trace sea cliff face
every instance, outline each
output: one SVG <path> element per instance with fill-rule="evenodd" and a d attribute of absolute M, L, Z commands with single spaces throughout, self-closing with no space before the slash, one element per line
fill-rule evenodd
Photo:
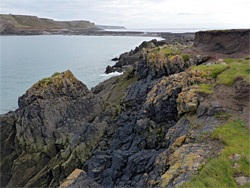
<path fill-rule="evenodd" d="M 250 62 L 248 58 L 236 59 L 222 59 L 210 60 L 208 55 L 192 54 L 194 55 L 183 54 L 184 49 L 191 48 L 183 42 L 159 45 L 152 47 L 152 43 L 140 45 L 131 55 L 141 52 L 121 76 L 113 77 L 101 83 L 90 91 L 85 85 L 75 78 L 70 71 L 55 74 L 36 83 L 18 100 L 19 108 L 15 111 L 0 116 L 1 124 L 1 187 L 103 187 L 200 187 L 205 186 L 232 187 L 240 185 L 249 186 L 249 158 L 250 150 L 248 142 L 249 138 L 249 124 Z"/>
<path fill-rule="evenodd" d="M 201 31 L 196 33 L 194 42 L 193 49 L 199 51 L 199 53 L 211 54 L 213 56 L 220 56 L 233 58 L 242 57 L 248 56 L 250 53 L 250 48 L 249 50 L 250 42 L 249 38 L 250 36 L 250 31 L 249 29 L 245 29 L 243 30 L 236 30 L 216 31 L 218 30 L 212 31 Z"/>

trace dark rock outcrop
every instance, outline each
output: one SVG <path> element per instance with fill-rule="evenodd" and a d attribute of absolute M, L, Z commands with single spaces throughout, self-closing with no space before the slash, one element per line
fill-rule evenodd
<path fill-rule="evenodd" d="M 78 167 L 87 159 L 91 152 L 96 146 L 103 134 L 103 131 L 107 125 L 105 120 L 110 116 L 101 113 L 103 109 L 103 102 L 92 94 L 85 85 L 76 79 L 70 71 L 59 74 L 58 73 L 49 78 L 41 80 L 32 86 L 23 96 L 19 98 L 19 108 L 13 113 L 1 116 L 1 135 L 2 143 L 8 144 L 9 146 L 2 155 L 1 175 L 3 186 L 7 184 L 8 187 L 19 186 L 29 187 L 48 186 L 53 187 L 59 185 L 60 181 L 74 169 Z M 7 165 L 13 167 L 7 169 Z"/>
<path fill-rule="evenodd" d="M 119 58 L 115 58 L 112 60 L 117 61 L 119 61 L 113 66 L 107 66 L 105 73 L 110 74 L 108 73 L 117 72 L 124 72 L 136 62 L 138 61 L 142 54 L 142 50 L 145 49 L 150 49 L 166 44 L 164 43 L 166 42 L 162 41 L 153 40 L 148 42 L 143 42 L 140 46 L 135 48 L 135 49 L 125 53 L 121 54 Z"/>
<path fill-rule="evenodd" d="M 196 32 L 193 48 L 187 50 L 186 52 L 204 54 L 210 55 L 214 57 L 221 57 L 225 58 L 229 57 L 234 58 L 244 58 L 250 54 L 250 47 L 249 49 L 250 44 L 249 40 L 250 36 L 250 30 L 248 29 L 237 29 L 233 30 L 226 30 L 204 31 Z"/>
<path fill-rule="evenodd" d="M 132 50 L 129 52 L 128 52 L 121 54 L 119 58 L 114 58 L 111 60 L 115 61 L 119 61 L 113 66 L 107 66 L 106 69 L 105 73 L 110 74 L 108 73 L 117 72 L 122 72 L 126 71 L 126 70 L 137 62 L 138 62 L 141 57 L 149 50 L 160 46 L 174 44 L 191 45 L 192 43 L 192 39 L 186 39 L 185 34 L 181 35 L 180 33 L 181 37 L 177 39 L 179 40 L 175 40 L 176 38 L 175 34 L 170 33 L 163 36 L 168 38 L 168 40 L 164 40 L 160 41 L 155 40 L 155 39 L 148 42 L 144 42 L 133 50 Z M 170 37 L 172 40 L 169 39 Z"/>
<path fill-rule="evenodd" d="M 223 113 L 235 114 L 237 118 L 248 118 L 249 110 L 249 83 L 240 76 L 235 82 L 233 86 L 218 85 L 214 86 L 213 91 L 206 92 L 198 90 L 201 85 L 212 86 L 216 84 L 216 77 L 211 74 L 211 69 L 197 69 L 193 67 L 208 60 L 208 56 L 202 55 L 190 55 L 180 53 L 180 44 L 160 46 L 147 51 L 139 57 L 138 62 L 131 64 L 129 69 L 122 75 L 108 79 L 89 91 L 85 85 L 76 79 L 70 71 L 55 74 L 34 84 L 24 95 L 19 98 L 19 107 L 16 111 L 0 116 L 1 146 L 4 150 L 1 156 L 1 186 L 38 187 L 57 187 L 61 184 L 61 188 L 70 187 L 108 188 L 137 187 L 174 187 L 190 180 L 191 176 L 197 174 L 209 158 L 218 156 L 222 150 L 223 144 L 209 136 L 217 127 L 226 122 L 224 118 L 218 118 L 216 114 Z M 145 48 L 137 49 L 139 53 Z"/>

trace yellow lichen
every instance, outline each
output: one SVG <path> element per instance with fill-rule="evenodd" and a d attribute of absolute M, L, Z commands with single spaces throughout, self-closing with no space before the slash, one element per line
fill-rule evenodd
<path fill-rule="evenodd" d="M 75 182 L 75 180 L 82 174 L 80 173 L 84 173 L 84 171 L 80 169 L 75 169 L 66 179 L 66 181 L 62 184 L 61 184 L 59 188 L 66 188 L 68 187 Z"/>

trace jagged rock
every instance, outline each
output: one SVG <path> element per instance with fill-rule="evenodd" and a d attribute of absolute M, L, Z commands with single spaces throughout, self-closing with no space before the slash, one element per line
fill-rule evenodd
<path fill-rule="evenodd" d="M 88 90 L 86 86 L 76 79 L 69 70 L 60 74 L 56 73 L 51 77 L 40 81 L 33 85 L 23 96 L 19 98 L 19 107 L 15 113 L 15 119 L 11 114 L 1 116 L 1 120 L 9 128 L 13 127 L 13 132 L 8 131 L 10 135 L 15 134 L 8 140 L 12 146 L 2 159 L 8 156 L 11 151 L 13 153 L 12 157 L 17 158 L 15 161 L 11 160 L 8 165 L 12 166 L 12 170 L 4 173 L 10 178 L 7 187 L 18 186 L 22 186 L 26 187 L 35 186 L 57 186 L 61 180 L 88 158 L 92 149 L 94 149 L 102 136 L 107 125 L 105 121 L 106 117 L 99 114 L 103 109 L 101 100 L 97 98 Z M 9 178 L 5 178 L 5 185 L 7 180 Z M 26 174 L 22 172 L 25 169 Z M 50 175 L 50 181 L 47 180 Z"/>
<path fill-rule="evenodd" d="M 205 55 L 203 55 L 191 56 L 188 61 L 184 61 L 184 58 L 180 55 L 174 55 L 167 57 L 163 54 L 159 52 L 154 52 L 151 54 L 144 54 L 139 60 L 139 62 L 137 68 L 137 72 L 138 72 L 137 76 L 138 80 L 146 78 L 148 75 L 152 75 L 150 76 L 155 79 L 160 78 L 163 76 L 168 76 L 177 73 L 181 72 L 192 66 L 198 65 L 206 61 L 209 57 Z"/>
<path fill-rule="evenodd" d="M 194 70 L 190 69 L 185 72 L 180 72 L 182 73 L 172 75 L 168 77 L 163 77 L 152 89 L 148 94 L 146 101 L 144 105 L 144 109 L 148 116 L 149 117 L 156 121 L 165 121 L 166 119 L 169 121 L 174 120 L 178 117 L 177 101 L 179 105 L 179 114 L 190 110 L 194 111 L 197 107 L 197 99 L 193 99 L 194 95 L 190 95 L 187 100 L 182 100 L 181 93 L 178 100 L 177 99 L 180 92 L 188 86 L 190 86 L 196 83 L 210 83 L 214 80 L 210 78 L 202 78 L 202 71 Z M 184 103 L 188 104 L 190 100 L 194 100 L 195 102 L 192 108 L 188 108 L 183 111 L 182 110 L 180 103 Z"/>
<path fill-rule="evenodd" d="M 87 176 L 85 172 L 79 169 L 75 169 L 66 179 L 66 181 L 62 184 L 61 184 L 59 188 L 77 188 L 81 187 L 88 188 L 100 188 L 102 187 L 90 178 Z"/>
<path fill-rule="evenodd" d="M 101 83 L 90 91 L 68 71 L 40 81 L 30 88 L 19 100 L 19 109 L 6 115 L 1 115 L 1 147 L 5 148 L 4 156 L 1 160 L 1 181 L 3 185 L 30 187 L 57 187 L 64 182 L 67 176 L 77 169 L 67 180 L 71 187 L 119 187 L 174 187 L 190 180 L 191 175 L 196 174 L 209 157 L 217 157 L 223 147 L 223 143 L 213 139 L 209 136 L 219 124 L 225 123 L 225 119 L 215 117 L 215 112 L 237 112 L 240 117 L 248 115 L 250 102 L 245 99 L 249 96 L 249 84 L 239 80 L 232 86 L 214 86 L 214 94 L 206 95 L 195 92 L 199 84 L 215 84 L 215 79 L 208 76 L 207 71 L 199 71 L 189 67 L 206 61 L 207 57 L 203 56 L 184 56 L 172 53 L 168 58 L 153 62 L 150 66 L 145 60 L 145 56 L 140 56 L 139 63 L 136 63 L 122 75 L 110 79 Z M 136 53 L 141 52 L 144 47 L 133 50 L 124 56 L 132 56 Z"/>
<path fill-rule="evenodd" d="M 5 187 L 8 183 L 11 178 L 11 171 L 12 163 L 18 156 L 21 152 L 19 148 L 19 144 L 15 145 L 15 137 L 16 131 L 15 124 L 16 120 L 15 115 L 13 112 L 11 112 L 5 115 L 0 115 L 0 141 L 1 151 L 0 176 L 1 179 L 0 184 L 1 187 Z"/>
<path fill-rule="evenodd" d="M 105 72 L 106 73 L 108 74 L 114 72 L 124 72 L 138 61 L 142 54 L 145 49 L 151 49 L 162 45 L 166 43 L 165 41 L 158 41 L 154 39 L 148 42 L 144 41 L 140 46 L 135 48 L 135 49 L 125 53 L 121 54 L 119 58 L 115 58 L 111 60 L 115 61 L 119 61 L 112 67 L 108 65 Z"/>

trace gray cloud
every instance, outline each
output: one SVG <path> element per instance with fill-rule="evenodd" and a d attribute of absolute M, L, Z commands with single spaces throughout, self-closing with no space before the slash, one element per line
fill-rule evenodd
<path fill-rule="evenodd" d="M 155 1 L 149 0 L 1 0 L 0 7 L 0 13 L 24 14 L 28 14 L 51 18 L 57 20 L 89 20 L 98 24 L 123 25 L 130 28 L 171 27 L 172 25 L 176 25 L 203 26 L 211 25 L 212 26 L 231 25 L 234 27 L 250 27 L 249 23 L 245 23 L 245 19 L 240 19 L 243 17 L 250 17 L 250 13 L 248 10 L 250 4 L 248 0 L 206 0 L 202 1 L 198 0 L 153 0 Z M 224 9 L 228 12 L 223 12 Z"/>

